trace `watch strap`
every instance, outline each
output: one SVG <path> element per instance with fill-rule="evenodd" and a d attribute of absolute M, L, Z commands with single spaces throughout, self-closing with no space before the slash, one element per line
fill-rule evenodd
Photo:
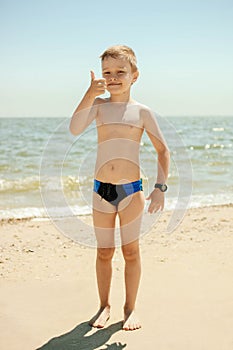
<path fill-rule="evenodd" d="M 168 188 L 166 184 L 164 184 L 156 183 L 154 186 L 154 188 L 156 188 L 161 189 L 159 190 L 163 192 L 167 191 L 167 187 Z"/>

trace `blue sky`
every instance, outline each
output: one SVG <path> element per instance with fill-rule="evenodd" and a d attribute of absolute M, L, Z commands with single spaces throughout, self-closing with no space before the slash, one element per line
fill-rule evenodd
<path fill-rule="evenodd" d="M 0 65 L 0 117 L 27 116 L 43 117 L 58 116 L 65 117 L 70 116 L 89 85 L 91 68 L 95 71 L 97 78 L 101 73 L 99 55 L 108 47 L 114 44 L 125 44 L 132 47 L 136 53 L 141 77 L 132 89 L 132 96 L 138 101 L 147 105 L 164 116 L 191 115 L 233 115 L 233 0 L 159 1 L 106 1 L 42 0 L 38 1 L 14 0 L 0 0 L 0 50 L 1 54 Z"/>

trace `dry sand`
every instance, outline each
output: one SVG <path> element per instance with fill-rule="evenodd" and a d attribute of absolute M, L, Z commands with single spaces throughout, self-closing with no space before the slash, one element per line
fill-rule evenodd
<path fill-rule="evenodd" d="M 111 293 L 112 315 L 105 328 L 100 330 L 93 329 L 86 323 L 97 310 L 98 304 L 97 289 L 95 277 L 95 249 L 79 245 L 64 237 L 50 221 L 16 220 L 1 223 L 0 248 L 0 350 L 31 350 L 35 349 L 80 350 L 109 349 L 150 350 L 233 350 L 233 205 L 225 205 L 188 210 L 182 224 L 170 235 L 163 232 L 169 217 L 169 213 L 162 214 L 159 225 L 141 238 L 141 251 L 143 272 L 137 302 L 137 313 L 143 325 L 142 329 L 131 332 L 121 331 L 122 311 L 124 300 L 124 285 L 123 278 L 124 266 L 120 248 L 116 250 L 113 263 L 113 277 Z"/>

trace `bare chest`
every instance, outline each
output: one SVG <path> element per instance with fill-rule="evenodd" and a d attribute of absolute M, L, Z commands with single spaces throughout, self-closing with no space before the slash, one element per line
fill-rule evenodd
<path fill-rule="evenodd" d="M 138 107 L 134 105 L 125 107 L 125 106 L 118 105 L 113 107 L 104 105 L 106 106 L 101 107 L 98 113 L 96 120 L 98 132 L 99 139 L 102 140 L 117 138 L 124 138 L 134 140 L 139 140 L 143 132 L 142 123 Z"/>

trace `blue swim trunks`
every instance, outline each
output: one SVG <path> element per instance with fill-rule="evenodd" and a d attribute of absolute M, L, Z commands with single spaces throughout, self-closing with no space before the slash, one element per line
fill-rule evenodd
<path fill-rule="evenodd" d="M 120 184 L 104 183 L 99 181 L 95 179 L 94 182 L 94 192 L 98 193 L 101 197 L 110 203 L 115 206 L 118 206 L 121 200 L 134 193 L 141 191 L 143 191 L 142 180 L 142 179 L 129 183 L 124 184 Z"/>

